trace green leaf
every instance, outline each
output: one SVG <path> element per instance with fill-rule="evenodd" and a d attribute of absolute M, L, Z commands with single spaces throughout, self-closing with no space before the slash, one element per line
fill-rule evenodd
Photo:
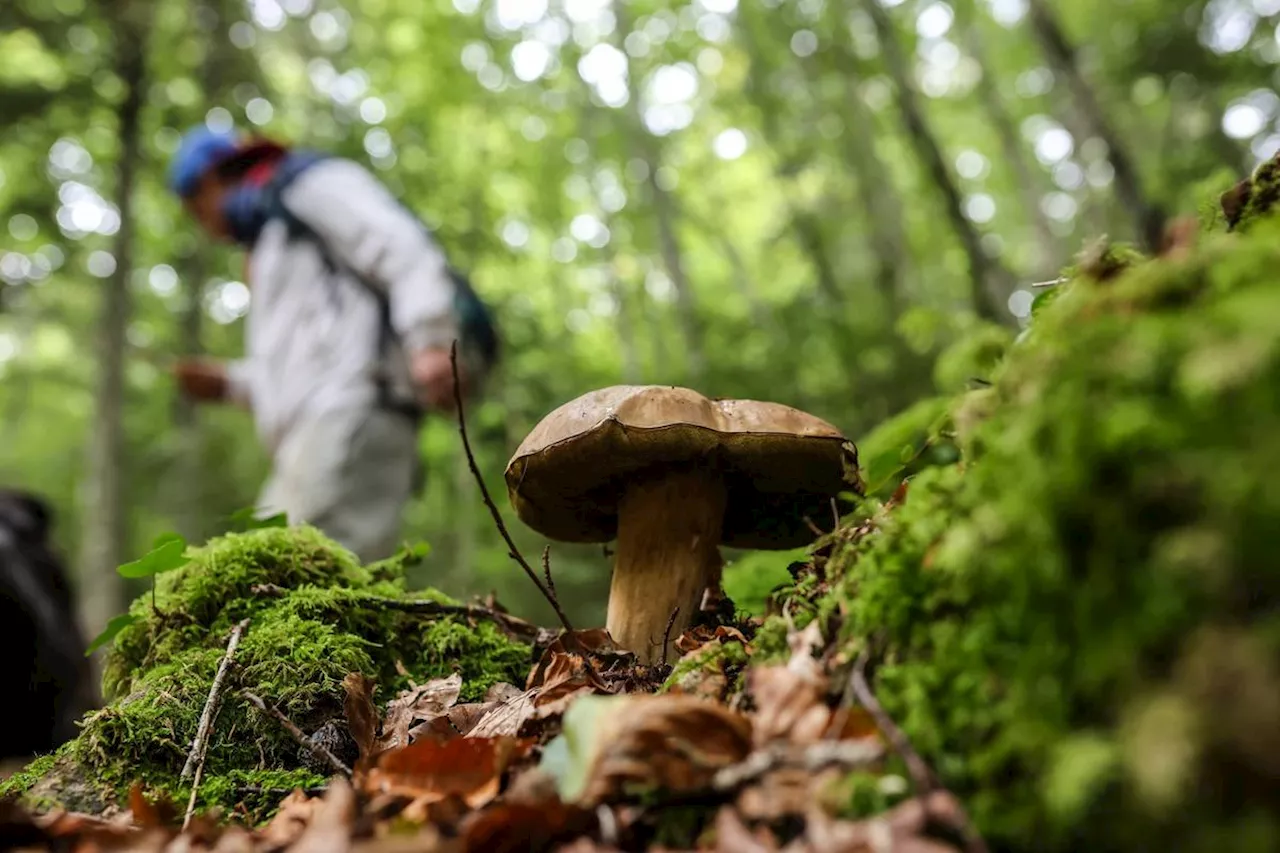
<path fill-rule="evenodd" d="M 263 518 L 258 516 L 258 510 L 254 507 L 247 507 L 236 511 L 228 518 L 232 530 L 243 531 L 276 527 L 288 527 L 287 515 L 283 512 Z"/>
<path fill-rule="evenodd" d="M 546 745 L 538 768 L 555 779 L 561 799 L 566 802 L 574 802 L 585 790 L 598 755 L 609 733 L 609 727 L 605 724 L 630 697 L 626 696 L 585 696 L 576 700 L 564 714 L 562 733 Z"/>
<path fill-rule="evenodd" d="M 139 615 L 126 613 L 111 618 L 102 632 L 90 642 L 85 653 L 86 657 L 90 656 L 99 648 L 113 641 L 123 629 L 139 620 Z"/>
<path fill-rule="evenodd" d="M 189 559 L 186 555 L 187 543 L 181 536 L 167 535 L 157 539 L 157 547 L 138 560 L 119 566 L 117 570 L 120 575 L 127 578 L 138 578 L 149 577 L 180 568 L 188 563 Z"/>

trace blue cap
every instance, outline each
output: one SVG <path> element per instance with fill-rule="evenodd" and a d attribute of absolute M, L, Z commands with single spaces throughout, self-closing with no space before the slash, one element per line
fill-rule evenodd
<path fill-rule="evenodd" d="M 168 180 L 170 189 L 184 199 L 193 195 L 203 175 L 210 169 L 240 150 L 240 144 L 235 134 L 228 131 L 215 131 L 204 124 L 191 129 L 183 136 L 169 167 Z"/>

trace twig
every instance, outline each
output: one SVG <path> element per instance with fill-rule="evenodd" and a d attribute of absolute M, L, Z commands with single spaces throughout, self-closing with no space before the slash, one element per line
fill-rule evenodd
<path fill-rule="evenodd" d="M 1069 278 L 1064 276 L 1054 279 L 1038 282 L 1033 282 L 1030 286 L 1037 288 L 1041 288 L 1055 286 L 1069 281 Z"/>
<path fill-rule="evenodd" d="M 450 605 L 422 599 L 400 599 L 381 596 L 358 594 L 356 600 L 388 609 L 425 616 L 446 615 L 455 615 L 494 621 L 517 637 L 527 639 L 536 637 L 542 629 L 538 626 L 512 615 L 479 605 Z M 287 593 L 285 589 L 273 584 L 257 584 L 250 588 L 254 594 L 279 598 Z"/>
<path fill-rule="evenodd" d="M 841 521 L 841 517 L 836 498 L 830 498 L 830 504 L 832 512 L 834 525 L 833 531 L 839 529 Z"/>
<path fill-rule="evenodd" d="M 450 356 L 454 383 L 453 388 L 459 432 L 470 469 L 477 483 L 485 504 L 491 515 L 500 534 L 508 547 L 508 554 L 522 569 L 550 604 L 566 632 L 566 644 L 581 650 L 581 646 L 568 619 L 553 592 L 543 585 L 535 571 L 521 553 L 511 537 L 502 519 L 501 514 L 491 497 L 477 463 L 467 434 L 457 361 L 457 341 L 451 345 Z"/>
<path fill-rule="evenodd" d="M 851 673 L 849 686 L 853 695 L 870 716 L 906 765 L 918 798 L 927 806 L 930 794 L 943 789 L 934 772 L 915 749 L 906 735 L 896 724 L 879 703 L 868 683 L 865 672 L 869 657 L 864 648 L 856 660 Z M 965 853 L 987 853 L 985 842 L 973 826 L 963 809 L 959 809 L 957 814 L 945 816 L 963 838 Z"/>
<path fill-rule="evenodd" d="M 818 537 L 826 536 L 826 532 L 820 529 L 813 521 L 810 517 L 806 515 L 802 519 L 811 532 Z"/>
<path fill-rule="evenodd" d="M 240 695 L 263 714 L 274 717 L 293 738 L 299 744 L 310 751 L 318 758 L 323 761 L 337 772 L 347 777 L 352 776 L 352 770 L 328 749 L 322 745 L 312 740 L 277 708 L 273 706 L 268 707 L 262 698 L 246 690 L 241 690 Z"/>
<path fill-rule="evenodd" d="M 556 591 L 550 568 L 550 546 L 549 544 L 544 547 L 542 558 L 542 564 L 543 572 L 547 588 L 553 596 L 556 596 Z"/>
<path fill-rule="evenodd" d="M 786 747 L 758 750 L 741 762 L 724 768 L 716 772 L 710 783 L 711 789 L 722 792 L 731 792 L 778 769 L 792 767 L 811 772 L 833 765 L 849 768 L 867 767 L 883 756 L 883 748 L 870 738 L 846 741 L 821 741 L 810 745 L 801 750 Z"/>
<path fill-rule="evenodd" d="M 668 663 L 668 647 L 671 633 L 680 610 L 678 604 L 672 611 L 666 624 L 663 636 L 663 644 L 661 661 L 661 665 L 665 667 Z"/>
<path fill-rule="evenodd" d="M 216 671 L 213 682 L 199 721 L 197 731 L 191 745 L 188 756 L 180 775 L 181 780 L 194 776 L 191 793 L 183 824 L 184 829 L 188 826 L 194 812 L 197 795 L 206 759 L 212 725 L 217 712 L 227 675 L 234 657 L 235 651 L 250 620 L 246 618 L 233 628 L 224 654 Z"/>

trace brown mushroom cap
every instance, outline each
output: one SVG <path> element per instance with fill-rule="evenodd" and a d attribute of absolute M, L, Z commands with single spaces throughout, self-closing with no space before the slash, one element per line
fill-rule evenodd
<path fill-rule="evenodd" d="M 523 441 L 509 463 L 505 475 L 510 499 L 519 517 L 533 529 L 553 539 L 568 542 L 609 542 L 617 536 L 617 503 L 625 487 L 664 467 L 705 466 L 723 476 L 729 496 L 721 539 L 726 546 L 759 549 L 785 549 L 805 545 L 815 537 L 805 518 L 827 528 L 831 522 L 830 500 L 843 491 L 861 492 L 855 447 L 828 422 L 782 404 L 744 400 L 711 400 L 692 390 L 669 386 L 614 386 L 590 392 L 553 410 Z"/>

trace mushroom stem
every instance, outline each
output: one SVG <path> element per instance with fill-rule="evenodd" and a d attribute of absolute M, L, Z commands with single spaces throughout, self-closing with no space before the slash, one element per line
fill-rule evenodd
<path fill-rule="evenodd" d="M 617 547 L 608 606 L 607 628 L 615 643 L 636 654 L 641 664 L 659 661 L 689 625 L 707 587 L 718 584 L 722 564 L 719 549 L 727 497 L 722 479 L 714 472 L 693 468 L 634 483 L 627 488 L 619 503 Z M 664 635 L 675 608 L 680 608 L 671 626 L 668 647 L 664 650 Z"/>

